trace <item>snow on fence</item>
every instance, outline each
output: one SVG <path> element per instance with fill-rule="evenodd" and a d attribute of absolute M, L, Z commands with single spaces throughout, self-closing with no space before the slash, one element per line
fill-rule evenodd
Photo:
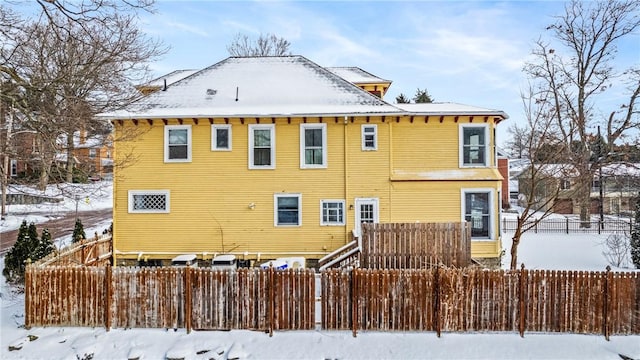
<path fill-rule="evenodd" d="M 471 238 L 470 227 L 467 222 L 461 223 L 365 223 L 362 227 L 362 237 L 360 263 L 362 268 L 381 269 L 411 269 L 428 268 L 439 265 L 458 267 L 467 267 L 471 260 Z"/>
<path fill-rule="evenodd" d="M 28 266 L 25 278 L 25 323 L 26 327 L 39 326 L 98 326 L 122 328 L 176 328 L 216 330 L 247 329 L 266 331 L 315 328 L 315 271 L 310 269 L 277 271 L 272 269 L 240 269 L 236 271 L 229 271 L 184 267 L 84 267 L 54 266 L 42 267 Z"/>
<path fill-rule="evenodd" d="M 633 222 L 629 220 L 617 219 L 605 219 L 604 221 L 596 220 L 592 220 L 586 223 L 579 220 L 566 218 L 564 219 L 557 219 L 543 219 L 539 221 L 535 219 L 525 222 L 523 228 L 531 229 L 529 231 L 536 233 L 563 233 L 567 234 L 574 233 L 630 233 L 633 228 Z M 502 229 L 506 232 L 512 232 L 516 230 L 518 223 L 518 218 L 502 218 Z"/>
<path fill-rule="evenodd" d="M 436 331 L 439 337 L 441 332 L 496 331 L 531 332 L 559 332 L 589 334 L 603 334 L 606 338 L 615 334 L 640 334 L 640 273 L 565 271 L 533 270 L 522 269 L 514 271 L 496 270 L 492 271 L 476 268 L 457 269 L 447 268 L 436 268 L 421 270 L 388 270 L 356 269 L 352 271 L 328 270 L 322 274 L 322 328 L 342 330 L 351 329 L 355 336 L 358 330 L 393 331 Z"/>
<path fill-rule="evenodd" d="M 178 328 L 210 330 L 246 329 L 263 331 L 315 329 L 315 316 L 320 313 L 322 328 L 328 330 L 352 330 L 355 336 L 359 330 L 398 331 L 466 332 L 471 331 L 549 332 L 614 335 L 621 334 L 640 334 L 640 273 L 531 270 L 523 269 L 512 271 L 499 270 L 438 268 L 415 270 L 377 270 L 373 269 L 329 270 L 321 273 L 321 308 L 316 312 L 315 285 L 315 271 L 309 270 L 240 269 L 236 271 L 224 271 L 211 269 L 166 267 L 162 268 L 29 266 L 26 273 L 25 326 L 73 326 L 131 328 Z"/>
<path fill-rule="evenodd" d="M 83 240 L 72 244 L 60 250 L 56 250 L 44 258 L 36 262 L 32 266 L 42 267 L 49 266 L 103 266 L 111 263 L 112 253 L 112 234 L 104 234 L 99 236 L 97 235 L 92 239 Z"/>

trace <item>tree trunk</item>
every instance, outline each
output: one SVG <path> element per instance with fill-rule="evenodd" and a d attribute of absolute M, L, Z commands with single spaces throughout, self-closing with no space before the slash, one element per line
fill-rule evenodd
<path fill-rule="evenodd" d="M 518 251 L 518 247 L 521 239 L 522 233 L 522 228 L 524 221 L 522 217 L 518 217 L 517 226 L 513 237 L 512 238 L 512 244 L 510 254 L 511 254 L 510 269 L 512 270 L 516 270 L 518 261 L 517 257 Z"/>
<path fill-rule="evenodd" d="M 74 147 L 74 141 L 73 137 L 74 135 L 73 131 L 67 132 L 67 141 L 66 152 L 67 156 L 66 171 L 66 183 L 73 183 L 74 159 L 73 151 Z"/>

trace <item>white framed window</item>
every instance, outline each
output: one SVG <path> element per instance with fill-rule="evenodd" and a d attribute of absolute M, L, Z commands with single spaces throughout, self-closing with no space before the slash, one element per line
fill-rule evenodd
<path fill-rule="evenodd" d="M 320 207 L 321 205 L 321 220 L 320 225 L 329 226 L 340 226 L 345 225 L 345 216 L 344 212 L 345 206 L 345 200 L 321 200 Z"/>
<path fill-rule="evenodd" d="M 279 227 L 282 226 L 301 226 L 302 222 L 302 211 L 301 206 L 302 194 L 286 194 L 274 194 L 274 225 Z"/>
<path fill-rule="evenodd" d="M 471 229 L 471 236 L 473 240 L 493 240 L 494 236 L 494 220 L 495 213 L 494 198 L 495 191 L 492 189 L 479 189 L 462 189 L 462 220 L 470 223 Z"/>
<path fill-rule="evenodd" d="M 327 127 L 325 123 L 319 124 L 300 124 L 300 168 L 327 168 Z"/>
<path fill-rule="evenodd" d="M 373 124 L 363 124 L 361 127 L 361 139 L 362 147 L 361 147 L 363 151 L 373 151 L 377 150 L 377 125 Z"/>
<path fill-rule="evenodd" d="M 13 177 L 17 177 L 18 173 L 18 163 L 17 159 L 11 159 L 10 162 L 10 176 Z"/>
<path fill-rule="evenodd" d="M 249 124 L 249 169 L 275 169 L 275 124 Z"/>
<path fill-rule="evenodd" d="M 211 126 L 211 151 L 232 151 L 232 129 L 230 124 L 215 124 Z"/>
<path fill-rule="evenodd" d="M 89 158 L 95 158 L 97 154 L 97 152 L 95 148 L 90 148 L 89 151 Z"/>
<path fill-rule="evenodd" d="M 191 125 L 165 125 L 164 144 L 164 162 L 191 162 L 192 139 L 191 138 Z"/>
<path fill-rule="evenodd" d="M 488 125 L 473 125 L 466 124 L 460 125 L 459 132 L 460 155 L 459 162 L 460 167 L 485 167 L 489 165 L 488 156 L 489 158 L 489 144 Z"/>
<path fill-rule="evenodd" d="M 128 213 L 170 213 L 170 190 L 128 190 Z"/>

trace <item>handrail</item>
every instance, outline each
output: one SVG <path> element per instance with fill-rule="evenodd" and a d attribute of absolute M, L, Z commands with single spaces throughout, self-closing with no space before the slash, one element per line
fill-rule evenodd
<path fill-rule="evenodd" d="M 318 262 L 319 265 L 322 266 L 333 258 L 335 257 L 339 254 L 354 247 L 358 248 L 358 244 L 357 240 L 355 240 L 348 243 L 328 254 L 321 258 Z"/>
<path fill-rule="evenodd" d="M 319 270 L 322 271 L 326 269 L 331 267 L 336 264 L 346 260 L 352 257 L 360 252 L 360 248 L 354 248 L 348 252 L 336 258 L 321 266 L 320 266 Z"/>

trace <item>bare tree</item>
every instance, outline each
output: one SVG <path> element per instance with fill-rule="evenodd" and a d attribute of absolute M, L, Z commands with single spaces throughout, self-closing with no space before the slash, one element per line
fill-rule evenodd
<path fill-rule="evenodd" d="M 552 213 L 561 196 L 572 196 L 572 187 L 568 185 L 574 180 L 575 173 L 572 166 L 565 164 L 562 160 L 566 156 L 562 151 L 554 153 L 554 158 L 547 157 L 548 162 L 537 162 L 538 151 L 543 151 L 549 145 L 553 146 L 564 141 L 558 134 L 555 118 L 556 108 L 549 102 L 543 101 L 548 95 L 548 91 L 537 92 L 530 88 L 521 95 L 525 117 L 528 122 L 520 130 L 523 157 L 529 164 L 518 177 L 520 196 L 519 202 L 520 208 L 515 231 L 512 237 L 510 269 L 516 269 L 518 261 L 518 248 L 523 234 L 533 228 Z"/>
<path fill-rule="evenodd" d="M 640 75 L 637 68 L 617 73 L 613 67 L 619 41 L 640 27 L 640 2 L 611 0 L 594 2 L 571 1 L 565 5 L 565 13 L 557 17 L 555 22 L 546 29 L 551 32 L 555 46 L 542 40 L 537 41 L 533 50 L 534 60 L 525 66 L 525 70 L 539 88 L 548 91 L 548 97 L 543 99 L 555 107 L 555 124 L 566 147 L 573 149 L 565 155 L 578 174 L 577 197 L 582 224 L 586 227 L 590 225 L 590 188 L 593 177 L 598 168 L 607 161 L 607 154 L 594 158 L 592 149 L 588 146 L 595 133 L 595 125 L 599 123 L 606 129 L 605 139 L 608 144 L 613 144 L 631 129 L 638 126 L 638 113 L 635 109 L 640 93 Z M 628 101 L 618 109 L 610 112 L 608 118 L 598 117 L 607 110 L 597 108 L 598 98 L 615 85 L 622 85 L 623 79 L 627 79 Z"/>
<path fill-rule="evenodd" d="M 148 79 L 149 69 L 147 64 L 166 52 L 166 48 L 159 42 L 150 38 L 138 28 L 136 9 L 150 10 L 153 0 L 83 0 L 71 2 L 59 0 L 36 0 L 43 11 L 35 21 L 10 21 L 17 17 L 6 7 L 0 4 L 0 35 L 4 43 L 0 55 L 0 79 L 4 88 L 13 87 L 17 91 L 2 92 L 0 114 L 3 125 L 10 116 L 14 125 L 19 121 L 21 127 L 37 132 L 39 137 L 40 187 L 46 186 L 55 154 L 62 149 L 67 151 L 66 181 L 70 181 L 73 170 L 73 136 L 76 131 L 83 130 L 103 133 L 109 131 L 108 124 L 93 119 L 95 114 L 106 110 L 125 106 L 140 96 L 133 86 Z M 1 147 L 5 160 L 10 156 L 5 135 Z M 1 176 L 5 185 L 8 175 L 7 166 L 2 166 Z M 59 144 L 60 135 L 66 135 L 66 144 Z M 3 200 L 7 189 L 3 185 Z"/>
<path fill-rule="evenodd" d="M 273 34 L 261 34 L 255 41 L 245 34 L 237 33 L 231 44 L 226 47 L 231 56 L 242 57 L 254 57 L 277 56 L 283 56 L 292 54 L 289 52 L 290 42 L 282 37 L 278 37 Z"/>
<path fill-rule="evenodd" d="M 512 123 L 507 130 L 509 135 L 508 139 L 505 144 L 506 149 L 508 152 L 510 157 L 513 158 L 522 159 L 527 157 L 527 148 L 528 146 L 527 141 L 529 130 L 526 126 L 520 125 L 517 123 Z"/>

